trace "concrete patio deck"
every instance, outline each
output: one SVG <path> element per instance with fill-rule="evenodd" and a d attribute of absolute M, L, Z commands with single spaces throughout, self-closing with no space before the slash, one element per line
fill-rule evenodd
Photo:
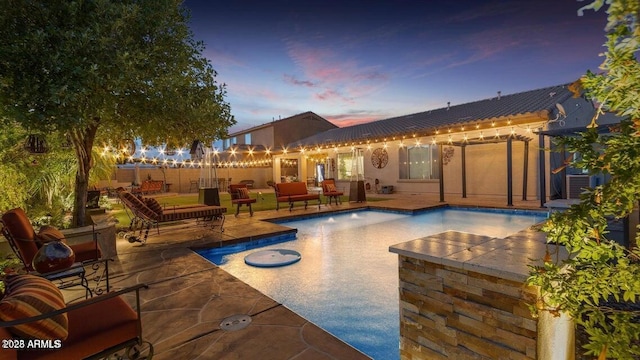
<path fill-rule="evenodd" d="M 144 338 L 154 344 L 155 359 L 365 359 L 369 357 L 340 340 L 197 255 L 190 249 L 201 247 L 216 247 L 290 231 L 287 227 L 263 220 L 366 207 L 400 210 L 417 210 L 443 205 L 436 196 L 409 194 L 367 194 L 386 200 L 366 203 L 343 203 L 339 205 L 304 207 L 296 206 L 291 213 L 286 209 L 256 212 L 252 218 L 245 209 L 236 219 L 233 215 L 233 209 L 229 209 L 223 232 L 216 228 L 212 230 L 190 222 L 161 228 L 160 235 L 153 229 L 145 246 L 127 243 L 124 239 L 117 238 L 118 256 L 110 266 L 112 288 L 116 290 L 138 283 L 147 283 L 149 288 L 141 292 Z M 468 206 L 507 208 L 506 199 L 469 198 L 465 199 L 449 199 L 444 204 Z M 220 326 L 224 319 L 235 315 L 249 315 L 252 321 L 245 329 L 225 332 Z M 514 201 L 513 209 L 540 209 L 539 201 Z"/>

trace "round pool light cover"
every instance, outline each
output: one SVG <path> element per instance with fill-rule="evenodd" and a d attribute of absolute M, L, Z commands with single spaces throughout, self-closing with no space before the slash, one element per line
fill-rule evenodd
<path fill-rule="evenodd" d="M 273 249 L 269 250 L 264 250 L 255 252 L 248 255 L 244 259 L 246 264 L 258 267 L 275 267 L 289 265 L 299 261 L 301 257 L 300 253 L 294 250 L 282 249 Z"/>

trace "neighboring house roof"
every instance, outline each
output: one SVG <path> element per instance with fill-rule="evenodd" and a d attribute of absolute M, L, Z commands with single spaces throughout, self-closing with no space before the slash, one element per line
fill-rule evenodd
<path fill-rule="evenodd" d="M 246 129 L 234 132 L 235 133 L 231 133 L 226 137 L 232 137 L 241 135 L 249 133 L 258 130 L 274 126 L 279 123 L 285 122 L 293 119 L 303 117 L 308 115 L 312 115 L 317 118 L 323 120 L 328 124 L 337 128 L 337 126 L 320 116 L 310 111 L 306 111 L 308 112 L 301 113 L 281 119 L 259 125 Z"/>
<path fill-rule="evenodd" d="M 322 146 L 332 144 L 350 143 L 370 139 L 378 139 L 396 137 L 415 134 L 422 136 L 426 133 L 432 134 L 436 129 L 440 129 L 455 125 L 474 124 L 486 120 L 529 114 L 541 114 L 545 110 L 544 117 L 556 108 L 556 104 L 564 102 L 574 94 L 568 88 L 568 84 L 549 87 L 508 95 L 499 95 L 493 98 L 402 116 L 347 127 L 332 129 L 306 138 L 291 144 L 290 147 L 310 146 Z"/>

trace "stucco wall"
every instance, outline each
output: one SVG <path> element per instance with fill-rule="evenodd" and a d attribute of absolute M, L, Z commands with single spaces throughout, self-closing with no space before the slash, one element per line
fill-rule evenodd
<path fill-rule="evenodd" d="M 507 143 L 503 142 L 466 146 L 466 174 L 467 196 L 507 196 Z M 366 181 L 374 183 L 375 179 L 379 179 L 381 185 L 394 185 L 394 191 L 409 193 L 439 193 L 439 180 L 411 180 L 399 179 L 399 141 L 386 143 L 389 160 L 387 165 L 381 169 L 374 167 L 371 162 L 371 154 L 374 149 L 384 147 L 381 143 L 373 144 L 363 151 L 364 155 L 364 172 Z M 453 156 L 448 164 L 444 165 L 445 194 L 462 196 L 462 167 L 461 148 L 455 145 Z M 536 199 L 539 195 L 539 182 L 538 169 L 539 149 L 536 139 L 529 142 L 527 172 L 527 200 Z M 523 141 L 512 141 L 512 188 L 514 197 L 521 198 L 523 193 L 524 145 Z M 349 148 L 341 148 L 337 153 L 351 153 Z M 327 154 L 337 159 L 336 153 L 332 151 Z M 422 143 L 428 143 L 427 139 L 423 139 Z"/>

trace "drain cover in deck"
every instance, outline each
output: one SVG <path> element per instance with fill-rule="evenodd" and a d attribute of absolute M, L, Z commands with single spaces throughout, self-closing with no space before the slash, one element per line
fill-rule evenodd
<path fill-rule="evenodd" d="M 250 324 L 252 320 L 250 316 L 242 314 L 234 315 L 225 318 L 220 324 L 220 328 L 225 331 L 233 331 L 240 330 L 246 328 Z"/>
<path fill-rule="evenodd" d="M 301 256 L 299 252 L 293 250 L 281 249 L 274 249 L 270 250 L 264 250 L 252 253 L 245 257 L 245 262 L 246 264 L 258 267 L 277 267 L 292 264 L 300 260 Z"/>

